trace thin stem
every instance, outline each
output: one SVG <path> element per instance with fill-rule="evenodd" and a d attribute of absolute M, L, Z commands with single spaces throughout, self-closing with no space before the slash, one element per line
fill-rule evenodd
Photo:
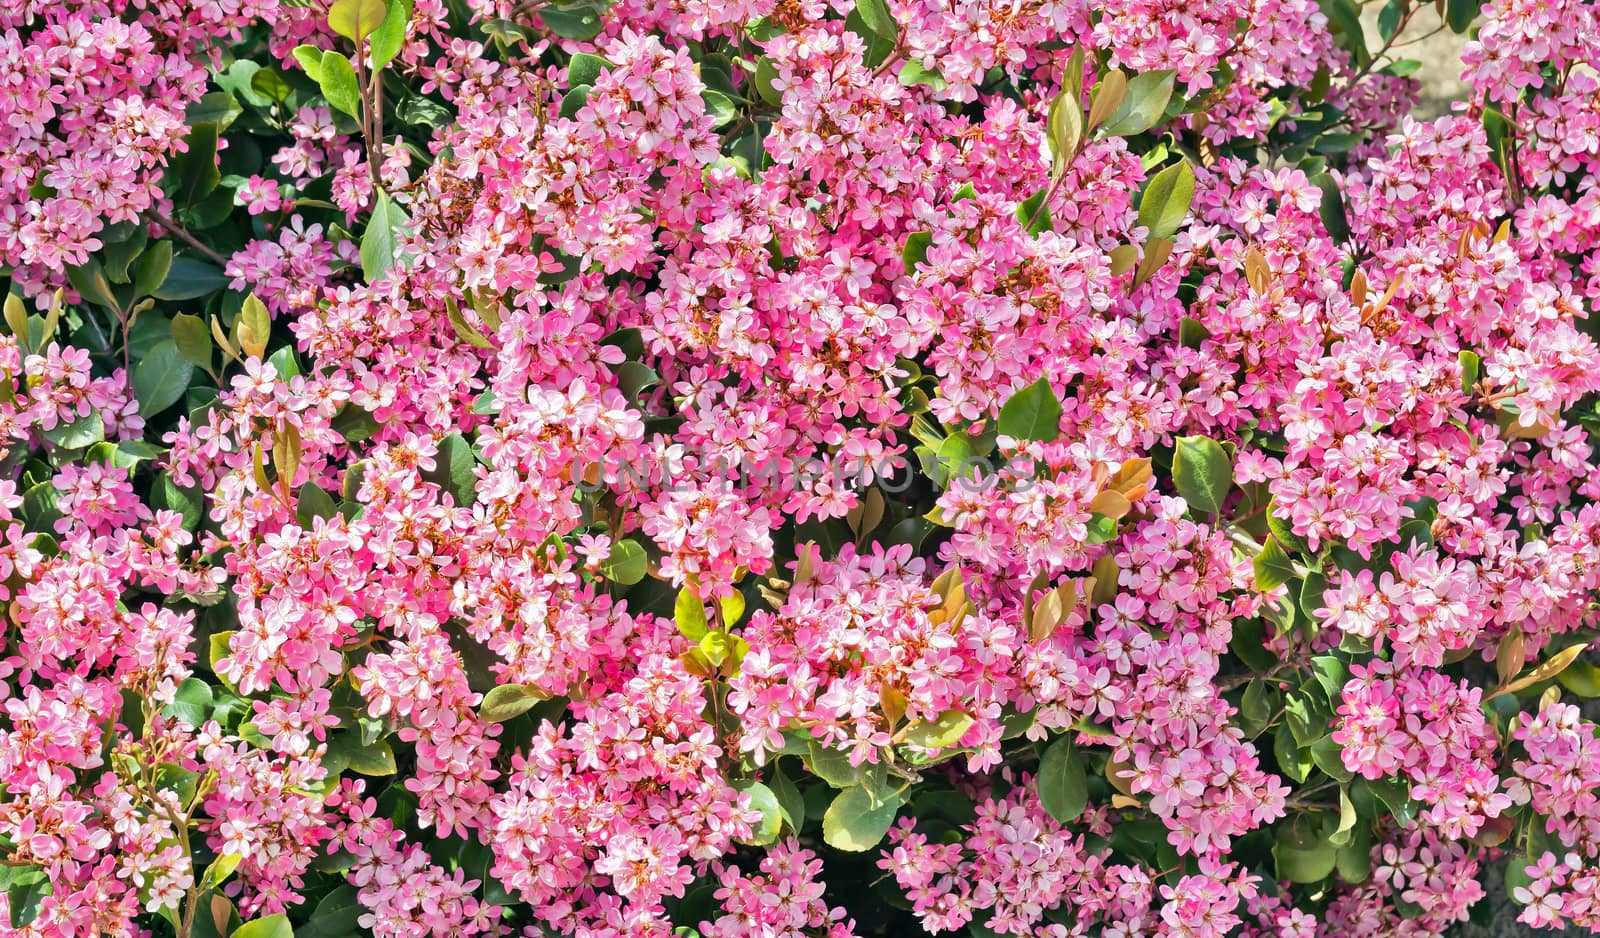
<path fill-rule="evenodd" d="M 1394 31 L 1380 49 L 1371 56 L 1368 61 L 1351 79 L 1346 85 L 1347 89 L 1352 88 L 1370 73 L 1384 55 L 1388 53 L 1407 25 L 1414 14 L 1416 9 L 1412 9 L 1404 14 L 1396 26 Z"/>
<path fill-rule="evenodd" d="M 220 267 L 226 266 L 228 259 L 199 240 L 176 223 L 173 219 L 158 211 L 151 209 L 142 213 L 147 220 L 157 224 Z"/>

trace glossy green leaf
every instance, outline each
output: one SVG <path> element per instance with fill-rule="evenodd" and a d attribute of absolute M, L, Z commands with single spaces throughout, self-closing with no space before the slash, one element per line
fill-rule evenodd
<path fill-rule="evenodd" d="M 1279 543 L 1274 536 L 1269 535 L 1263 544 L 1262 550 L 1252 561 L 1256 590 L 1262 592 L 1270 591 L 1294 579 L 1296 575 L 1294 562 Z"/>
<path fill-rule="evenodd" d="M 322 53 L 318 82 L 323 95 L 333 108 L 359 120 L 361 109 L 361 94 L 353 65 L 347 57 L 337 51 L 327 50 Z"/>
<path fill-rule="evenodd" d="M 1175 73 L 1171 70 L 1157 70 L 1138 75 L 1129 80 L 1127 90 L 1120 104 L 1104 125 L 1104 133 L 1113 136 L 1131 136 L 1147 131 L 1163 118 L 1172 95 Z"/>
<path fill-rule="evenodd" d="M 153 295 L 164 283 L 170 271 L 173 259 L 173 247 L 171 241 L 161 240 L 153 243 L 146 248 L 132 266 L 132 279 L 137 297 Z"/>
<path fill-rule="evenodd" d="M 211 686 L 199 678 L 191 677 L 180 683 L 174 693 L 174 701 L 163 709 L 164 714 L 181 720 L 196 728 L 202 726 L 209 718 L 215 700 Z"/>
<path fill-rule="evenodd" d="M 1180 438 L 1176 445 L 1173 460 L 1174 485 L 1191 509 L 1212 514 L 1219 514 L 1233 485 L 1233 467 L 1227 453 L 1219 443 L 1207 437 L 1188 436 Z"/>
<path fill-rule="evenodd" d="M 390 776 L 398 771 L 393 751 L 387 742 L 381 739 L 368 743 L 363 742 L 359 731 L 348 730 L 332 737 L 328 742 L 327 757 L 341 763 L 358 774 L 376 777 Z"/>
<path fill-rule="evenodd" d="M 337 34 L 354 42 L 364 39 L 380 26 L 387 16 L 387 8 L 383 0 L 334 0 L 328 8 L 328 25 Z"/>
<path fill-rule="evenodd" d="M 1137 215 L 1137 224 L 1147 229 L 1147 239 L 1172 237 L 1186 218 L 1195 192 L 1195 177 L 1187 161 L 1180 161 L 1156 174 L 1144 188 Z"/>
<path fill-rule="evenodd" d="M 925 231 L 914 231 L 909 234 L 902 249 L 902 259 L 904 268 L 907 274 L 914 274 L 918 265 L 925 262 L 928 250 L 931 244 L 931 232 Z"/>
<path fill-rule="evenodd" d="M 905 741 L 910 744 L 931 749 L 943 748 L 957 744 L 974 722 L 973 718 L 962 710 L 953 709 L 942 712 L 935 721 L 915 721 L 906 728 Z"/>
<path fill-rule="evenodd" d="M 147 418 L 167 409 L 183 397 L 194 371 L 194 365 L 184 357 L 173 340 L 159 343 L 134 366 L 132 380 L 140 415 Z"/>
<path fill-rule="evenodd" d="M 760 813 L 761 819 L 753 826 L 750 838 L 743 842 L 759 846 L 772 844 L 778 839 L 785 817 L 785 813 L 773 790 L 761 782 L 747 779 L 735 781 L 732 786 L 738 791 L 748 793 L 750 800 L 750 807 Z"/>
<path fill-rule="evenodd" d="M 635 539 L 623 539 L 613 543 L 609 557 L 600 565 L 599 572 L 606 579 L 621 585 L 630 585 L 640 582 L 646 574 L 648 567 L 648 561 L 645 550 Z"/>
<path fill-rule="evenodd" d="M 233 933 L 231 938 L 294 938 L 294 931 L 286 916 L 281 914 L 272 914 L 240 925 Z"/>
<path fill-rule="evenodd" d="M 611 63 L 599 56 L 581 52 L 573 55 L 568 66 L 568 88 L 583 85 L 593 85 L 602 73 L 611 67 Z"/>
<path fill-rule="evenodd" d="M 896 41 L 899 35 L 899 26 L 884 0 L 856 0 L 855 11 L 865 25 L 876 35 L 890 41 Z"/>
<path fill-rule="evenodd" d="M 1063 735 L 1049 745 L 1041 757 L 1037 778 L 1035 782 L 1040 800 L 1048 813 L 1059 822 L 1068 823 L 1079 817 L 1087 805 L 1088 799 L 1087 777 L 1081 760 L 1078 756 L 1069 736 Z"/>
<path fill-rule="evenodd" d="M 486 695 L 479 708 L 479 715 L 482 720 L 491 723 L 503 723 L 530 710 L 539 703 L 549 698 L 549 694 L 534 686 L 525 684 L 503 684 L 494 687 Z"/>
<path fill-rule="evenodd" d="M 893 822 L 904 799 L 896 793 L 876 798 L 862 786 L 852 786 L 841 791 L 834 799 L 823 816 L 823 834 L 825 843 L 837 849 L 854 852 L 865 852 L 880 844 Z"/>
<path fill-rule="evenodd" d="M 406 214 L 387 194 L 380 191 L 360 243 L 360 255 L 363 274 L 368 283 L 376 282 L 388 275 L 396 263 L 399 237 L 401 229 L 408 220 Z"/>
<path fill-rule="evenodd" d="M 1002 406 L 999 414 L 998 427 L 1000 434 L 1022 441 L 1054 441 L 1059 435 L 1063 411 L 1060 400 L 1046 378 L 1041 378 L 1032 384 L 1014 393 Z"/>
<path fill-rule="evenodd" d="M 674 618 L 680 633 L 692 641 L 699 642 L 709 632 L 709 627 L 705 604 L 693 590 L 686 587 L 677 594 L 674 607 Z"/>
<path fill-rule="evenodd" d="M 359 930 L 358 920 L 365 911 L 360 904 L 356 888 L 347 884 L 341 884 L 328 892 L 320 899 L 305 925 L 299 931 L 298 938 L 343 938 L 357 934 Z"/>
<path fill-rule="evenodd" d="M 206 262 L 183 256 L 174 257 L 163 282 L 153 293 L 157 298 L 172 301 L 192 299 L 208 295 L 226 287 L 230 281 L 220 269 Z"/>

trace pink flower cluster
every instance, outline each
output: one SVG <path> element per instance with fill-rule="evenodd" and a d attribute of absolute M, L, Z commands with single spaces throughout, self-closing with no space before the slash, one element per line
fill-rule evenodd
<path fill-rule="evenodd" d="M 1575 702 L 1600 692 L 1600 675 L 1580 654 L 1600 624 L 1599 352 L 1588 317 L 1600 304 L 1600 14 L 1593 0 L 1491 0 L 1463 62 L 1473 99 L 1429 123 L 1406 115 L 1414 87 L 1386 50 L 1369 61 L 1335 4 L 1292 0 L 700 0 L 541 5 L 393 0 L 403 28 L 351 43 L 350 5 L 72 1 L 0 11 L 0 267 L 13 282 L 0 356 L 0 930 L 32 938 L 208 933 L 269 916 L 376 935 L 834 938 L 911 929 L 1038 936 L 1439 935 L 1469 915 L 1486 864 L 1504 859 L 1526 922 L 1600 927 L 1600 744 Z M 222 186 L 199 205 L 180 198 L 189 107 L 210 90 L 239 106 L 220 143 Z M 177 250 L 161 285 L 139 284 L 123 236 Z M 342 97 L 334 52 L 354 57 L 357 103 Z"/>

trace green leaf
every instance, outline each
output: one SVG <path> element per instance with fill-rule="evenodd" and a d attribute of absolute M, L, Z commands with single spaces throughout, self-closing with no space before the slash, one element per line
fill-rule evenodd
<path fill-rule="evenodd" d="M 240 925 L 233 933 L 231 938 L 294 938 L 294 931 L 286 916 L 281 914 L 273 914 Z"/>
<path fill-rule="evenodd" d="M 1324 574 L 1314 571 L 1309 571 L 1304 578 L 1298 598 L 1299 608 L 1308 622 L 1314 622 L 1316 618 L 1316 610 L 1324 607 L 1324 597 L 1328 584 Z"/>
<path fill-rule="evenodd" d="M 302 373 L 297 356 L 293 347 L 288 345 L 280 347 L 267 358 L 268 363 L 273 365 L 280 379 L 285 381 Z"/>
<path fill-rule="evenodd" d="M 795 784 L 782 770 L 781 765 L 774 765 L 770 780 L 770 787 L 778 802 L 791 831 L 798 834 L 806 822 L 806 814 L 804 798 Z"/>
<path fill-rule="evenodd" d="M 178 183 L 173 197 L 179 204 L 189 205 L 199 201 L 214 191 L 220 182 L 220 171 L 217 165 L 218 128 L 215 123 L 194 124 L 186 139 L 187 150 L 176 157 L 172 167 Z"/>
<path fill-rule="evenodd" d="M 1343 881 L 1350 884 L 1358 884 L 1364 882 L 1371 874 L 1371 833 L 1365 825 L 1358 825 L 1353 832 L 1349 844 L 1339 847 L 1336 862 L 1336 870 Z"/>
<path fill-rule="evenodd" d="M 1252 670 L 1258 672 L 1268 672 L 1278 663 L 1277 659 L 1265 646 L 1263 624 L 1257 619 L 1241 619 L 1234 622 L 1230 648 L 1237 657 Z"/>
<path fill-rule="evenodd" d="M 268 68 L 261 68 L 250 77 L 250 89 L 265 98 L 280 104 L 287 101 L 293 89 L 276 70 Z M 316 55 L 317 74 L 312 76 L 314 82 L 320 74 L 320 50 Z"/>
<path fill-rule="evenodd" d="M 158 344 L 134 366 L 132 381 L 140 415 L 147 418 L 167 409 L 182 397 L 194 372 L 194 365 L 184 357 L 172 339 Z"/>
<path fill-rule="evenodd" d="M 311 79 L 320 83 L 321 73 L 322 49 L 310 44 L 302 44 L 295 47 L 292 51 L 292 55 Z"/>
<path fill-rule="evenodd" d="M 1059 425 L 1063 411 L 1060 401 L 1046 378 L 1040 379 L 1012 395 L 1000 409 L 998 423 L 999 433 L 1018 440 L 1050 442 L 1059 437 Z"/>
<path fill-rule="evenodd" d="M 134 263 L 132 272 L 136 296 L 152 296 L 164 283 L 170 271 L 173 259 L 173 249 L 170 241 L 162 240 L 148 246 Z"/>
<path fill-rule="evenodd" d="M 1481 357 L 1476 353 L 1469 350 L 1461 350 L 1458 354 L 1458 360 L 1462 370 L 1461 385 L 1462 393 L 1470 398 L 1474 394 L 1474 389 L 1481 376 Z"/>
<path fill-rule="evenodd" d="M 1342 757 L 1342 747 L 1329 735 L 1320 737 L 1309 748 L 1313 763 L 1332 778 L 1342 783 L 1351 781 L 1355 775 L 1345 767 Z"/>
<path fill-rule="evenodd" d="M 713 118 L 713 127 L 722 127 L 736 120 L 739 112 L 733 101 L 725 94 L 717 90 L 706 89 L 701 92 L 701 96 L 705 104 L 707 114 Z"/>
<path fill-rule="evenodd" d="M 1047 190 L 1041 189 L 1019 203 L 1015 214 L 1017 219 L 1031 235 L 1035 235 L 1053 228 L 1053 220 L 1048 208 L 1044 208 L 1044 200 Z"/>
<path fill-rule="evenodd" d="M 192 299 L 207 295 L 228 286 L 229 280 L 222 271 L 209 263 L 182 256 L 173 259 L 164 280 L 153 293 L 158 299 L 174 301 Z"/>
<path fill-rule="evenodd" d="M 1114 519 L 1098 513 L 1093 513 L 1086 527 L 1087 533 L 1086 542 L 1092 545 L 1106 543 L 1115 538 L 1118 530 L 1118 522 Z"/>
<path fill-rule="evenodd" d="M 91 257 L 85 264 L 67 269 L 68 283 L 87 301 L 108 308 L 118 308 L 111 286 L 97 261 Z"/>
<path fill-rule="evenodd" d="M 1125 97 L 1104 126 L 1105 133 L 1112 136 L 1131 136 L 1148 130 L 1162 119 L 1172 94 L 1175 74 L 1172 70 L 1158 70 L 1134 76 L 1129 82 Z"/>
<path fill-rule="evenodd" d="M 385 14 L 381 24 L 371 35 L 369 49 L 373 70 L 381 70 L 398 54 L 404 44 L 407 28 L 412 12 L 411 0 L 387 0 Z"/>
<path fill-rule="evenodd" d="M 898 74 L 898 81 L 903 85 L 909 87 L 924 85 L 932 89 L 935 93 L 943 91 L 947 86 L 946 82 L 937 70 L 928 68 L 919 60 L 910 60 L 903 65 Z"/>
<path fill-rule="evenodd" d="M 55 522 L 63 517 L 58 505 L 59 493 L 52 481 L 47 479 L 30 486 L 24 494 L 21 510 L 21 517 L 28 531 L 47 533 L 53 531 Z"/>
<path fill-rule="evenodd" d="M 1279 723 L 1274 734 L 1274 753 L 1280 769 L 1286 777 L 1297 783 L 1303 783 L 1313 767 L 1309 754 L 1301 750 L 1287 720 Z"/>
<path fill-rule="evenodd" d="M 1290 524 L 1279 517 L 1275 512 L 1275 502 L 1268 504 L 1266 523 L 1271 534 L 1289 553 L 1309 553 L 1309 545 L 1305 539 L 1294 533 Z"/>
<path fill-rule="evenodd" d="M 1279 878 L 1298 883 L 1316 883 L 1327 877 L 1334 869 L 1337 851 L 1335 846 L 1323 838 L 1314 836 L 1295 836 L 1292 823 L 1283 825 L 1273 848 Z"/>
<path fill-rule="evenodd" d="M 910 744 L 930 749 L 938 749 L 957 744 L 974 722 L 974 718 L 957 708 L 942 712 L 934 721 L 915 721 L 906 728 L 905 741 Z"/>
<path fill-rule="evenodd" d="M 328 11 L 328 24 L 335 33 L 358 44 L 382 24 L 388 14 L 384 0 L 334 0 Z"/>
<path fill-rule="evenodd" d="M 199 887 L 202 892 L 212 890 L 234 872 L 242 860 L 242 856 L 237 854 L 225 854 L 216 858 L 206 869 L 201 879 Z"/>
<path fill-rule="evenodd" d="M 531 709 L 537 704 L 549 698 L 549 694 L 532 685 L 522 684 L 505 684 L 496 686 L 488 692 L 479 708 L 479 715 L 482 720 L 491 723 L 502 723 L 514 718 Z"/>
<path fill-rule="evenodd" d="M 829 806 L 823 817 L 823 834 L 825 843 L 837 849 L 854 852 L 865 852 L 880 843 L 893 823 L 904 797 L 897 793 L 892 793 L 877 799 L 862 786 L 852 786 L 841 791 Z"/>
<path fill-rule="evenodd" d="M 319 77 L 319 84 L 323 95 L 333 108 L 359 120 L 361 107 L 360 89 L 353 66 L 349 59 L 337 51 L 327 50 L 322 55 Z"/>
<path fill-rule="evenodd" d="M 423 478 L 438 485 L 451 495 L 458 506 L 470 506 L 475 502 L 477 478 L 474 472 L 477 462 L 470 445 L 460 433 L 456 432 L 447 435 L 439 441 L 435 458 L 435 469 L 423 473 Z"/>
<path fill-rule="evenodd" d="M 1331 703 L 1337 703 L 1341 698 L 1343 690 L 1349 679 L 1348 668 L 1343 660 L 1331 654 L 1315 655 L 1311 660 L 1311 667 L 1318 684 L 1322 687 Z"/>
<path fill-rule="evenodd" d="M 1039 798 L 1048 813 L 1059 822 L 1068 823 L 1081 815 L 1088 802 L 1087 780 L 1082 762 L 1077 756 L 1070 737 L 1065 735 L 1055 740 L 1044 752 L 1041 758 L 1036 783 Z"/>
<path fill-rule="evenodd" d="M 194 727 L 200 727 L 209 719 L 214 700 L 213 692 L 209 684 L 198 678 L 190 677 L 180 683 L 174 693 L 174 701 L 163 709 L 164 714 L 184 721 Z"/>
<path fill-rule="evenodd" d="M 600 565 L 599 572 L 605 579 L 623 585 L 631 585 L 640 582 L 646 574 L 648 565 L 645 549 L 634 539 L 623 539 L 613 543 L 607 560 Z"/>
<path fill-rule="evenodd" d="M 574 118 L 586 102 L 593 88 L 588 85 L 579 85 L 573 87 L 563 96 L 559 110 L 560 117 L 568 119 Z"/>
<path fill-rule="evenodd" d="M 1579 659 L 1574 661 L 1565 669 L 1558 673 L 1557 678 L 1560 684 L 1579 697 L 1590 699 L 1600 696 L 1600 670 L 1587 661 Z"/>
<path fill-rule="evenodd" d="M 1173 460 L 1173 480 L 1178 492 L 1192 509 L 1213 514 L 1219 514 L 1233 484 L 1233 471 L 1231 461 L 1222 446 L 1211 438 L 1191 436 L 1179 438 L 1176 445 Z"/>
<path fill-rule="evenodd" d="M 356 773 L 368 776 L 379 777 L 397 774 L 397 766 L 393 752 L 388 743 L 381 739 L 365 745 L 359 730 L 348 730 L 330 738 L 325 759 L 341 763 Z M 337 774 L 330 770 L 329 775 Z"/>
<path fill-rule="evenodd" d="M 1071 157 L 1076 153 L 1085 131 L 1085 119 L 1076 81 L 1069 81 L 1067 85 L 1052 101 L 1047 117 L 1047 138 L 1054 164 L 1058 170 Z M 1074 60 L 1079 61 L 1076 53 Z"/>
<path fill-rule="evenodd" d="M 611 67 L 611 63 L 602 57 L 588 53 L 580 52 L 574 54 L 569 63 L 567 85 L 571 88 L 581 85 L 592 86 L 602 73 Z"/>
<path fill-rule="evenodd" d="M 914 274 L 917 265 L 924 262 L 931 242 L 931 231 L 915 231 L 908 234 L 905 244 L 902 250 L 902 258 L 906 274 Z"/>
<path fill-rule="evenodd" d="M 899 26 L 884 0 L 856 0 L 855 11 L 868 29 L 878 36 L 891 42 L 897 41 L 899 34 Z"/>
<path fill-rule="evenodd" d="M 87 447 L 104 439 L 104 424 L 99 412 L 92 412 L 69 423 L 59 424 L 51 430 L 40 431 L 46 441 L 61 449 L 78 449 Z"/>
<path fill-rule="evenodd" d="M 1535 880 L 1527 871 L 1534 863 L 1532 858 L 1518 850 L 1512 852 L 1505 865 L 1505 889 L 1507 897 L 1519 902 L 1514 897 L 1515 891 L 1520 888 L 1528 889 Z"/>
<path fill-rule="evenodd" d="M 753 80 L 758 93 L 763 100 L 774 106 L 781 105 L 782 93 L 776 88 L 774 83 L 778 77 L 775 67 L 767 56 L 762 56 L 757 61 Z"/>
<path fill-rule="evenodd" d="M 860 782 L 862 775 L 861 769 L 850 764 L 847 753 L 827 747 L 815 740 L 808 743 L 808 755 L 807 764 L 812 773 L 834 788 L 847 788 Z"/>
<path fill-rule="evenodd" d="M 1279 543 L 1274 536 L 1269 535 L 1265 541 L 1261 551 L 1252 561 L 1256 590 L 1260 592 L 1270 591 L 1295 578 L 1296 574 L 1294 562 Z"/>
<path fill-rule="evenodd" d="M 1187 216 L 1195 191 L 1195 177 L 1187 161 L 1181 161 L 1156 174 L 1144 188 L 1137 215 L 1137 224 L 1147 229 L 1147 239 L 1172 237 Z"/>
<path fill-rule="evenodd" d="M 236 629 L 214 633 L 208 638 L 208 664 L 214 674 L 217 670 L 218 663 L 231 655 L 230 642 L 232 636 L 236 634 Z"/>
<path fill-rule="evenodd" d="M 1338 46 L 1350 52 L 1357 67 L 1366 65 L 1371 57 L 1366 47 L 1359 9 L 1353 0 L 1319 0 L 1319 5 L 1323 13 L 1328 17 L 1330 31 L 1336 38 Z"/>
<path fill-rule="evenodd" d="M 300 938 L 343 938 L 358 933 L 358 920 L 364 910 L 359 902 L 357 891 L 353 886 L 343 884 L 328 892 L 318 903 L 314 912 L 301 930 Z"/>
<path fill-rule="evenodd" d="M 1328 173 L 1320 173 L 1312 180 L 1322 192 L 1319 208 L 1319 215 L 1327 232 L 1336 242 L 1343 243 L 1348 242 L 1351 235 L 1344 199 L 1336 181 Z"/>
<path fill-rule="evenodd" d="M 402 100 L 397 109 L 397 115 L 406 124 L 415 126 L 442 127 L 453 121 L 453 110 L 448 106 L 425 96 L 413 95 Z"/>
<path fill-rule="evenodd" d="M 677 595 L 674 608 L 674 616 L 679 632 L 691 641 L 698 642 L 702 640 L 709 630 L 707 615 L 704 603 L 691 588 L 683 588 Z"/>
<path fill-rule="evenodd" d="M 1401 782 L 1393 779 L 1384 778 L 1375 780 L 1360 779 L 1355 784 L 1366 788 L 1388 807 L 1396 822 L 1402 827 L 1409 826 L 1414 819 L 1418 805 L 1410 799 L 1408 787 Z"/>
<path fill-rule="evenodd" d="M 327 519 L 335 517 L 338 513 L 338 507 L 331 495 L 317 484 L 308 482 L 299 489 L 296 512 L 298 522 L 302 528 L 310 529 L 317 518 Z"/>
<path fill-rule="evenodd" d="M 1471 27 L 1473 22 L 1477 19 L 1481 6 L 1479 0 L 1447 0 L 1446 5 L 1445 20 L 1450 29 L 1457 34 L 1465 34 Z"/>
<path fill-rule="evenodd" d="M 198 100 L 187 106 L 186 113 L 186 122 L 192 126 L 207 123 L 215 125 L 219 133 L 226 130 L 243 111 L 232 94 L 225 90 L 207 93 Z"/>
<path fill-rule="evenodd" d="M 1351 843 L 1354 829 L 1358 820 L 1358 816 L 1345 787 L 1341 786 L 1339 791 L 1340 813 L 1337 829 L 1328 838 L 1329 842 L 1337 846 L 1344 846 Z"/>
<path fill-rule="evenodd" d="M 1386 43 L 1394 37 L 1398 29 L 1403 10 L 1400 0 L 1389 0 L 1379 11 L 1376 23 L 1378 34 L 1381 40 Z"/>
<path fill-rule="evenodd" d="M 760 846 L 774 843 L 778 839 L 786 813 L 772 789 L 758 781 L 745 779 L 732 782 L 735 790 L 748 793 L 750 797 L 750 807 L 760 812 L 762 819 L 752 828 L 751 837 L 745 843 Z"/>
<path fill-rule="evenodd" d="M 603 25 L 598 15 L 593 10 L 585 9 L 562 10 L 547 6 L 539 9 L 538 14 L 550 31 L 561 38 L 583 40 L 591 39 L 598 35 Z"/>
<path fill-rule="evenodd" d="M 392 201 L 386 193 L 380 191 L 360 244 L 360 255 L 363 274 L 368 283 L 374 283 L 388 274 L 396 263 L 399 230 L 408 220 L 402 209 Z"/>
<path fill-rule="evenodd" d="M 14 927 L 20 929 L 34 922 L 38 915 L 39 906 L 44 897 L 53 894 L 53 886 L 48 876 L 40 868 L 24 868 L 23 872 L 12 876 L 6 886 L 8 903 L 11 913 L 11 922 Z"/>
<path fill-rule="evenodd" d="M 1253 739 L 1266 729 L 1270 723 L 1273 715 L 1269 689 L 1266 683 L 1258 678 L 1248 682 L 1239 707 L 1240 727 L 1247 739 Z"/>
<path fill-rule="evenodd" d="M 159 510 L 170 510 L 179 513 L 183 518 L 183 528 L 192 531 L 199 526 L 203 504 L 197 487 L 180 487 L 172 478 L 169 473 L 163 471 L 154 484 L 152 495 L 153 507 Z"/>

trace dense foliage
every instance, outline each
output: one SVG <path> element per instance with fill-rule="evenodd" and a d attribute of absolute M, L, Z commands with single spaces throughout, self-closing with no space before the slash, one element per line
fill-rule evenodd
<path fill-rule="evenodd" d="M 1600 293 L 1600 5 L 1592 0 L 1379 0 L 1371 44 L 1351 0 L 20 0 L 0 7 L 0 269 L 9 281 L 0 346 L 0 933 L 42 938 L 440 936 L 1304 936 L 1438 935 L 1481 910 L 1488 876 L 1503 876 L 1525 922 L 1600 927 L 1600 739 L 1580 708 L 1600 687 L 1583 651 L 1600 633 L 1600 356 L 1587 318 Z M 1471 33 L 1462 65 L 1472 96 L 1446 117 L 1417 122 L 1409 44 L 1440 28 Z"/>

